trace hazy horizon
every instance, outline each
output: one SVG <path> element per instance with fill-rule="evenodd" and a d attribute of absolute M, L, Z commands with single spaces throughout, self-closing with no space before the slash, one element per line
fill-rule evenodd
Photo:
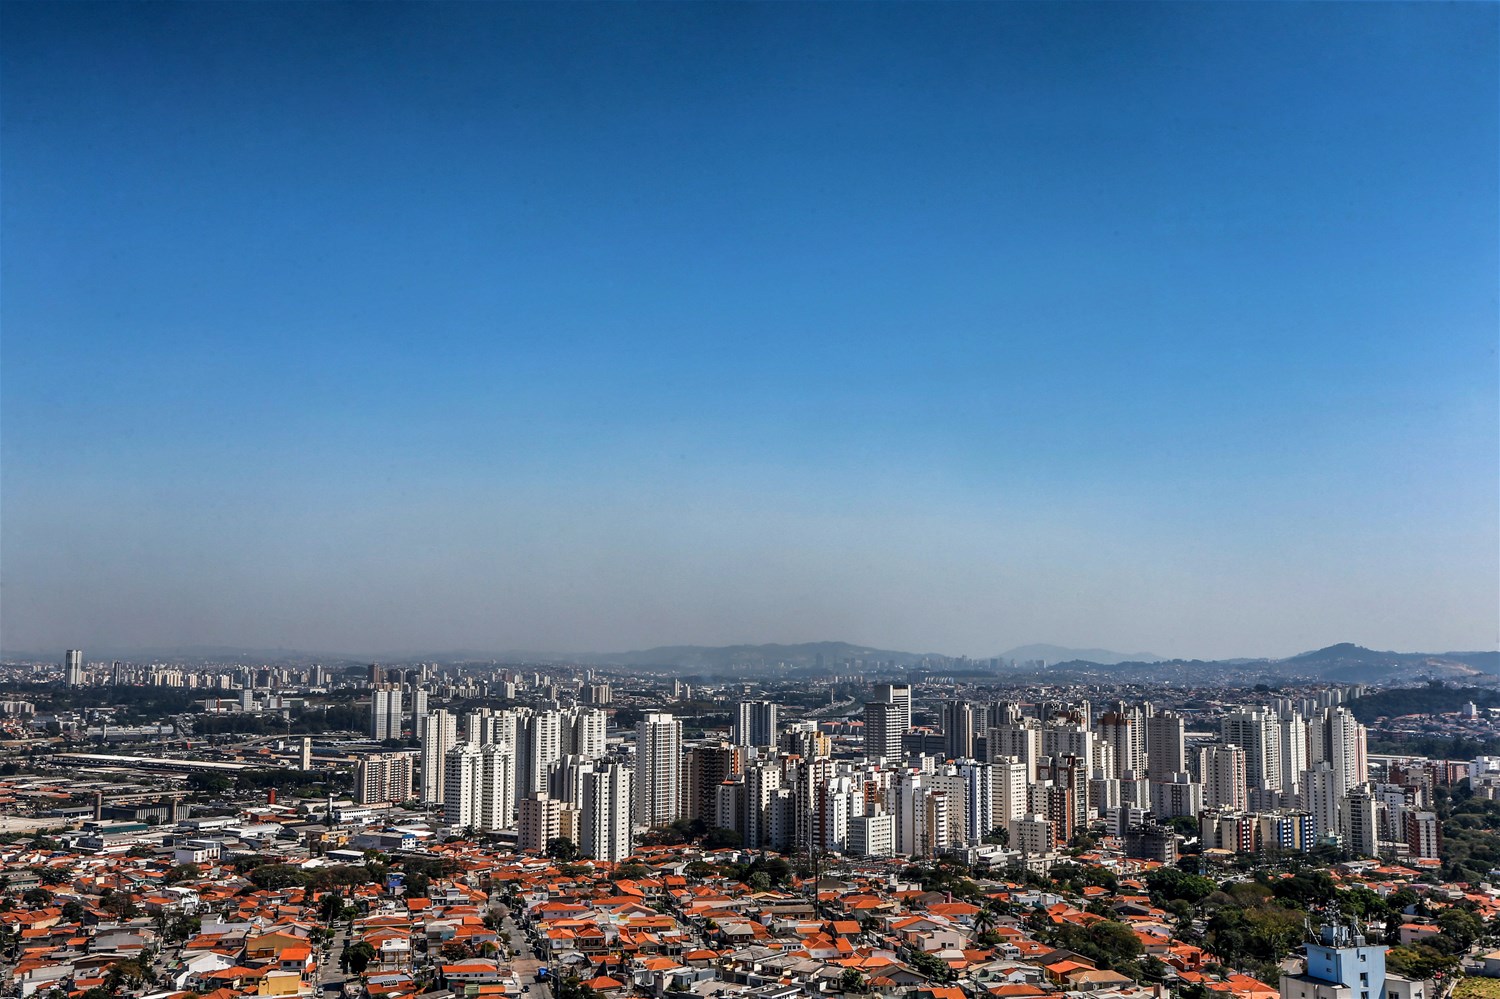
<path fill-rule="evenodd" d="M 360 4 L 8 4 L 1 47 L 0 646 L 18 650 L 219 646 L 345 651 L 473 649 L 571 652 L 857 639 L 877 648 L 986 656 L 1032 641 L 1196 658 L 1286 656 L 1344 641 L 1402 652 L 1500 648 L 1500 152 L 1500 6 L 1403 4 Z"/>

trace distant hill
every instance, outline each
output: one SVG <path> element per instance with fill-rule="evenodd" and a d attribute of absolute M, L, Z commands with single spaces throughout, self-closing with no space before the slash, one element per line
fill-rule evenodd
<path fill-rule="evenodd" d="M 915 653 L 879 649 L 837 641 L 790 644 L 735 645 L 718 647 L 696 646 L 669 646 L 619 653 L 588 654 L 570 657 L 573 661 L 603 665 L 669 668 L 706 673 L 720 673 L 768 667 L 783 663 L 795 668 L 815 668 L 821 654 L 825 670 L 836 671 L 843 660 L 856 659 L 886 661 L 903 666 L 918 665 L 926 658 L 945 658 L 936 653 Z"/>
<path fill-rule="evenodd" d="M 1384 682 L 1399 678 L 1426 676 L 1434 678 L 1454 678 L 1494 671 L 1494 654 L 1476 653 L 1403 653 L 1373 650 L 1350 643 L 1341 643 L 1304 653 L 1273 663 L 1276 672 L 1311 676 L 1343 682 L 1379 681 Z M 1490 668 L 1483 668 L 1488 655 Z"/>
<path fill-rule="evenodd" d="M 1051 664 L 1077 661 L 1102 665 L 1114 665 L 1126 662 L 1161 662 L 1164 657 L 1147 652 L 1125 654 L 1102 649 L 1078 649 L 1045 644 L 1034 644 L 1014 648 L 1001 654 L 1000 658 L 1021 662 L 1040 661 Z"/>
<path fill-rule="evenodd" d="M 913 653 L 834 641 L 793 644 L 681 645 L 611 653 L 494 652 L 481 650 L 416 651 L 360 654 L 207 646 L 170 649 L 84 650 L 90 662 L 110 659 L 266 663 L 320 662 L 336 668 L 342 664 L 434 662 L 533 662 L 628 667 L 717 677 L 773 674 L 782 677 L 817 675 L 820 655 L 823 675 L 840 672 L 846 660 L 888 663 L 900 669 L 927 666 L 955 669 L 955 658 L 939 653 Z M 1044 662 L 1048 676 L 1094 681 L 1104 674 L 1117 681 L 1274 683 L 1293 678 L 1349 683 L 1369 682 L 1385 685 L 1411 685 L 1432 680 L 1493 685 L 1500 672 L 1500 652 L 1405 653 L 1373 650 L 1350 643 L 1341 643 L 1281 659 L 1230 659 L 1211 661 L 1163 658 L 1150 653 L 1129 653 L 1038 644 L 1016 647 L 1000 655 L 1002 660 L 1019 663 L 1019 673 L 1028 672 L 1027 663 Z M 62 653 L 28 654 L 6 651 L 6 661 L 60 662 Z M 971 664 L 980 672 L 989 672 L 982 659 Z"/>

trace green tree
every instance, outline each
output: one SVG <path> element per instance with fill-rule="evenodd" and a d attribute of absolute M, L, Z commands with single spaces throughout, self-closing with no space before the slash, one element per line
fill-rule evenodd
<path fill-rule="evenodd" d="M 1164 903 L 1179 899 L 1195 904 L 1203 900 L 1216 890 L 1218 886 L 1210 879 L 1189 873 L 1176 868 L 1162 867 L 1151 871 L 1145 876 L 1145 884 L 1152 897 Z"/>
<path fill-rule="evenodd" d="M 546 854 L 549 858 L 566 863 L 578 859 L 580 851 L 576 844 L 568 837 L 556 837 L 549 840 L 546 846 Z"/>
<path fill-rule="evenodd" d="M 744 840 L 738 831 L 720 827 L 715 827 L 707 832 L 702 841 L 702 846 L 706 849 L 718 849 L 740 847 Z"/>
<path fill-rule="evenodd" d="M 1460 961 L 1457 956 L 1444 953 L 1425 943 L 1390 948 L 1386 956 L 1387 969 L 1405 977 L 1427 981 L 1440 972 L 1446 973 L 1454 969 Z"/>
<path fill-rule="evenodd" d="M 1467 951 L 1484 933 L 1483 921 L 1472 913 L 1458 907 L 1449 907 L 1438 914 L 1437 922 L 1443 934 L 1455 942 L 1459 950 Z"/>
<path fill-rule="evenodd" d="M 347 960 L 347 966 L 349 971 L 357 975 L 362 974 L 377 955 L 373 946 L 362 939 L 345 949 L 344 956 Z"/>

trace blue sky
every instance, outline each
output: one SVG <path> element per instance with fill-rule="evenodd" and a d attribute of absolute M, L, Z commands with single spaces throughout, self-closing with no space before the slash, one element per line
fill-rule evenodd
<path fill-rule="evenodd" d="M 451 648 L 615 649 L 676 642 L 843 640 L 982 656 L 1032 640 L 1199 656 L 1288 654 L 1341 640 L 1401 649 L 1496 648 L 1500 593 L 1496 282 L 1500 8 L 1488 4 L 262 5 L 8 4 L 3 15 L 0 450 L 1 640 L 7 650 L 219 643 L 367 652 Z"/>

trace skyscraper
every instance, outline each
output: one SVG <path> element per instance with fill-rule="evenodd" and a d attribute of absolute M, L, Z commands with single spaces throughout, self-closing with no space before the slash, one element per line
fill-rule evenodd
<path fill-rule="evenodd" d="M 511 828 L 515 800 L 514 761 L 508 747 L 496 744 L 482 746 L 471 742 L 463 742 L 451 749 L 445 759 L 444 798 L 444 821 L 455 828 L 473 827 L 494 831 Z"/>
<path fill-rule="evenodd" d="M 869 761 L 883 760 L 898 761 L 902 758 L 901 737 L 904 730 L 901 721 L 901 710 L 898 704 L 885 700 L 877 700 L 864 704 L 864 756 Z"/>
<path fill-rule="evenodd" d="M 1172 781 L 1174 775 L 1187 770 L 1185 743 L 1185 723 L 1182 717 L 1171 711 L 1163 711 L 1148 718 L 1146 722 L 1147 744 L 1147 776 L 1152 781 Z"/>
<path fill-rule="evenodd" d="M 911 727 L 912 709 L 912 689 L 910 684 L 880 684 L 875 687 L 875 700 L 888 702 L 896 705 L 899 713 L 898 719 L 899 733 L 903 733 Z"/>
<path fill-rule="evenodd" d="M 1142 718 L 1132 711 L 1128 710 L 1106 712 L 1098 718 L 1097 735 L 1106 743 L 1112 747 L 1111 766 L 1107 776 L 1118 779 L 1128 772 L 1139 772 L 1145 769 L 1145 742 Z"/>
<path fill-rule="evenodd" d="M 580 848 L 583 854 L 600 861 L 617 863 L 628 857 L 631 851 L 631 830 L 632 772 L 620 763 L 600 764 L 582 775 L 582 803 L 580 813 Z"/>
<path fill-rule="evenodd" d="M 732 740 L 735 745 L 768 748 L 777 745 L 777 726 L 778 704 L 766 701 L 754 701 L 737 703 L 732 722 Z"/>
<path fill-rule="evenodd" d="M 376 741 L 401 738 L 401 729 L 403 696 L 400 685 L 386 685 L 377 688 L 372 692 L 371 711 L 371 736 Z"/>
<path fill-rule="evenodd" d="M 973 707 L 965 700 L 951 700 L 944 705 L 943 718 L 943 728 L 945 752 L 948 758 L 956 760 L 971 758 L 973 754 L 975 729 Z"/>
<path fill-rule="evenodd" d="M 1282 790 L 1280 738 L 1281 730 L 1277 716 L 1265 708 L 1248 708 L 1232 711 L 1224 719 L 1221 727 L 1223 742 L 1237 746 L 1244 750 L 1247 782 L 1249 786 L 1274 790 Z M 1207 799 L 1207 781 L 1205 780 L 1205 796 Z"/>
<path fill-rule="evenodd" d="M 1366 755 L 1366 736 L 1365 727 L 1357 721 L 1348 709 L 1340 706 L 1328 709 L 1322 729 L 1327 750 L 1326 758 L 1334 770 L 1342 794 L 1363 786 L 1368 782 L 1368 767 Z"/>
<path fill-rule="evenodd" d="M 81 650 L 71 649 L 65 652 L 65 665 L 66 685 L 71 686 L 81 686 L 83 682 L 83 654 Z"/>
<path fill-rule="evenodd" d="M 1200 754 L 1200 777 L 1204 807 L 1242 810 L 1248 807 L 1246 752 L 1237 745 L 1219 745 L 1204 748 Z"/>
<path fill-rule="evenodd" d="M 637 727 L 635 793 L 635 823 L 645 826 L 667 825 L 681 816 L 682 803 L 680 789 L 682 754 L 681 723 L 669 712 L 654 712 L 646 714 Z"/>
<path fill-rule="evenodd" d="M 441 803 L 445 802 L 444 793 L 446 756 L 456 743 L 456 718 L 446 709 L 436 709 L 425 715 L 421 743 L 421 789 L 422 801 L 430 803 Z"/>

